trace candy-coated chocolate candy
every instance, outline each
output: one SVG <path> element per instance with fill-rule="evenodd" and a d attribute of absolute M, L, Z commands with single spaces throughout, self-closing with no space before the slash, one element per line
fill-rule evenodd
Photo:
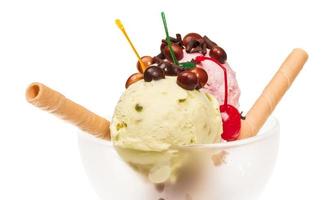
<path fill-rule="evenodd" d="M 127 88 L 134 83 L 142 79 L 143 79 L 143 74 L 139 73 L 135 73 L 131 75 L 127 80 L 125 86 L 125 88 Z"/>
<path fill-rule="evenodd" d="M 177 84 L 181 87 L 187 90 L 193 90 L 197 88 L 199 83 L 198 79 L 195 73 L 194 73 L 189 70 L 188 71 L 184 71 L 178 74 L 177 80 Z"/>
<path fill-rule="evenodd" d="M 185 47 L 186 46 L 187 47 L 190 41 L 193 40 L 199 41 L 203 39 L 202 36 L 196 33 L 190 33 L 186 35 L 185 35 L 183 39 L 183 43 Z"/>
<path fill-rule="evenodd" d="M 181 48 L 178 44 L 172 43 L 172 48 L 174 53 L 177 60 L 180 60 L 184 57 L 183 52 L 182 46 Z M 173 61 L 172 56 L 171 58 L 170 50 L 168 46 L 169 45 L 165 46 L 164 50 L 164 54 L 167 59 L 171 61 Z"/>
<path fill-rule="evenodd" d="M 165 74 L 164 70 L 163 70 L 160 68 L 156 66 L 151 66 L 147 68 L 144 73 L 144 80 L 147 82 L 151 82 L 153 80 L 158 80 L 163 79 L 165 78 Z"/>
<path fill-rule="evenodd" d="M 141 59 L 144 64 L 146 68 L 153 64 L 154 62 L 153 58 L 150 56 L 144 56 L 142 57 L 141 58 Z M 141 65 L 139 61 L 137 63 L 137 68 L 140 73 L 143 73 Z"/>
<path fill-rule="evenodd" d="M 221 63 L 225 63 L 227 59 L 227 55 L 223 48 L 222 48 L 218 46 L 214 47 L 210 50 L 209 54 L 210 56 L 211 57 L 217 60 Z"/>
<path fill-rule="evenodd" d="M 183 71 L 183 69 L 182 69 L 178 66 L 174 64 L 168 62 L 164 62 L 160 64 L 159 65 L 158 67 L 164 70 L 165 74 L 166 75 L 171 76 L 175 76 L 179 73 Z"/>
<path fill-rule="evenodd" d="M 199 89 L 200 88 L 204 87 L 208 80 L 208 76 L 207 72 L 203 69 L 198 67 L 196 67 L 192 69 L 191 72 L 195 73 L 198 79 L 199 83 L 198 87 L 199 85 Z"/>

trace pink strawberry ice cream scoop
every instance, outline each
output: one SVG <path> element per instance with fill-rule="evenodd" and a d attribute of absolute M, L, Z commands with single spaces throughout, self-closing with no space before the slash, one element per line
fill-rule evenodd
<path fill-rule="evenodd" d="M 171 45 L 171 49 L 168 44 L 167 40 L 163 39 L 160 48 L 160 54 L 154 57 L 148 56 L 141 57 L 142 62 L 146 65 L 146 68 L 156 65 L 164 71 L 165 75 L 171 76 L 175 76 L 179 74 L 184 75 L 189 79 L 193 77 L 192 81 L 184 80 L 185 83 L 181 83 L 180 86 L 183 85 L 184 89 L 199 89 L 204 92 L 206 92 L 216 97 L 220 105 L 226 103 L 237 108 L 239 107 L 240 89 L 237 81 L 235 72 L 232 70 L 227 61 L 227 55 L 223 48 L 222 48 L 212 41 L 206 36 L 202 36 L 196 33 L 189 33 L 182 38 L 181 34 L 176 34 L 176 38 L 170 37 Z M 197 82 L 194 78 L 194 76 L 187 76 L 190 74 L 180 72 L 191 70 L 195 68 L 199 68 L 204 69 L 208 77 L 198 77 L 200 82 L 199 81 L 200 87 L 197 87 Z M 203 56 L 212 58 L 224 67 L 227 73 L 227 88 L 225 88 L 224 73 L 221 67 L 217 63 L 207 60 L 195 64 L 194 59 L 199 56 Z M 134 74 L 134 76 L 130 78 L 129 82 L 134 82 L 138 80 L 141 74 Z M 138 68 L 140 73 L 148 74 L 141 70 L 140 63 L 138 63 Z M 227 102 L 225 102 L 225 89 L 227 89 Z"/>
<path fill-rule="evenodd" d="M 221 106 L 224 102 L 224 74 L 221 68 L 214 63 L 207 60 L 206 60 L 196 65 L 201 68 L 202 68 L 207 72 L 208 76 L 208 80 L 206 84 L 201 90 L 202 90 L 211 94 L 217 98 L 217 99 Z M 223 65 L 226 69 L 227 70 L 228 88 L 228 104 L 232 105 L 237 108 L 239 107 L 240 89 L 236 78 L 236 74 L 231 68 L 227 62 L 226 61 Z M 185 62 L 190 61 L 198 56 L 202 56 L 204 54 L 198 53 L 188 53 L 184 50 L 184 56 L 181 62 Z M 208 52 L 206 56 L 210 56 Z"/>

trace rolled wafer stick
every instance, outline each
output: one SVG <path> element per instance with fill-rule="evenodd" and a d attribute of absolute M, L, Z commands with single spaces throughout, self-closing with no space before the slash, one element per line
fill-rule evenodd
<path fill-rule="evenodd" d="M 80 129 L 89 133 L 97 137 L 109 140 L 110 138 L 110 130 L 109 128 L 110 122 L 102 117 L 97 115 L 78 104 L 68 99 L 60 93 L 40 83 L 33 83 L 26 89 L 26 97 L 27 101 L 35 106 L 54 114 L 63 119 L 66 120 L 80 128 Z"/>
<path fill-rule="evenodd" d="M 269 83 L 265 88 L 260 96 L 252 107 L 247 114 L 245 120 L 242 120 L 241 124 L 240 139 L 251 137 L 256 135 L 267 119 L 273 111 L 280 100 L 291 85 L 302 68 L 308 58 L 308 54 L 304 50 L 300 49 L 294 49 L 289 55 L 283 63 L 280 68 Z"/>

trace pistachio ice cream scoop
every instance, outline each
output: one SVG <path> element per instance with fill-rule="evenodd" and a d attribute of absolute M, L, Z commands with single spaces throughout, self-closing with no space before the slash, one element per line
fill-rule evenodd
<path fill-rule="evenodd" d="M 207 93 L 196 90 L 185 90 L 176 83 L 177 79 L 175 76 L 166 76 L 164 79 L 148 82 L 141 80 L 129 86 L 121 97 L 116 107 L 111 126 L 112 140 L 120 156 L 134 168 L 149 178 L 152 183 L 175 182 L 178 176 L 181 167 L 185 166 L 190 162 L 190 157 L 177 150 L 175 147 L 195 144 L 203 144 L 219 142 L 222 129 L 222 122 L 219 110 L 219 105 L 216 98 Z"/>
<path fill-rule="evenodd" d="M 176 83 L 176 77 L 168 76 L 166 78 L 156 81 L 147 82 L 141 80 L 128 87 L 120 99 L 115 110 L 111 125 L 112 141 L 116 146 L 129 149 L 144 151 L 163 151 L 167 150 L 172 146 L 181 146 L 195 144 L 204 144 L 218 142 L 222 131 L 222 124 L 217 100 L 209 94 L 196 90 L 185 90 Z"/>

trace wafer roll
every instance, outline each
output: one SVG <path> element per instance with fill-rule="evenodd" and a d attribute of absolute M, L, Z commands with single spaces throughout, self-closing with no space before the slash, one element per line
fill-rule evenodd
<path fill-rule="evenodd" d="M 90 111 L 78 104 L 68 99 L 60 93 L 40 83 L 33 83 L 26 89 L 26 97 L 27 101 L 35 106 L 54 114 L 63 119 L 77 126 L 82 130 L 87 132 L 97 137 L 109 140 L 110 138 L 110 132 L 109 128 L 110 122 L 102 117 L 101 117 Z"/>
<path fill-rule="evenodd" d="M 294 49 L 289 55 L 283 63 L 280 68 L 266 87 L 263 91 L 261 95 L 246 115 L 246 119 L 242 121 L 241 126 L 241 130 L 239 139 L 247 138 L 256 135 L 267 119 L 273 111 L 280 100 L 291 85 L 294 80 L 303 67 L 308 57 L 308 55 L 304 50 L 300 49 Z"/>

